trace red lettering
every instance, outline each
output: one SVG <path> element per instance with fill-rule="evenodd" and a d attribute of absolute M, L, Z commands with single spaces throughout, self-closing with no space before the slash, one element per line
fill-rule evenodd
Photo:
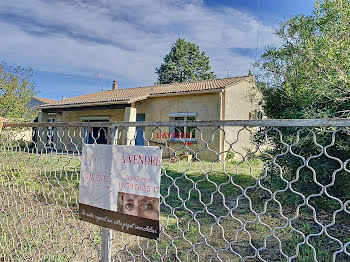
<path fill-rule="evenodd" d="M 135 154 L 132 154 L 127 156 L 130 164 L 152 165 L 156 166 L 160 166 L 161 158 L 162 157 L 156 156 L 151 156 Z M 85 173 L 84 176 L 86 180 L 93 179 L 100 181 L 110 180 L 109 179 L 108 177 L 95 174 L 91 174 Z M 186 142 L 185 142 L 186 144 L 188 143 Z M 125 157 L 124 160 L 125 162 Z M 90 178 L 89 176 L 90 174 Z"/>
<path fill-rule="evenodd" d="M 126 163 L 124 153 L 124 151 L 122 155 L 121 163 L 125 163 L 124 164 Z"/>
<path fill-rule="evenodd" d="M 141 164 L 143 165 L 144 164 L 144 160 L 142 156 L 140 155 L 139 154 L 139 159 Z"/>
<path fill-rule="evenodd" d="M 155 164 L 156 166 L 160 166 L 160 158 L 158 155 L 156 158 L 156 163 Z"/>
<path fill-rule="evenodd" d="M 84 177 L 86 181 L 92 180 L 97 181 L 99 181 L 106 182 L 106 183 L 110 181 L 110 177 L 108 176 L 103 175 L 99 174 L 84 173 Z"/>

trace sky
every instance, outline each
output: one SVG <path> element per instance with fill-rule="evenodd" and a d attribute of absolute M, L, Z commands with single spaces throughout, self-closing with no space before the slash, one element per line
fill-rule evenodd
<path fill-rule="evenodd" d="M 178 38 L 183 38 L 196 44 L 209 56 L 212 69 L 218 78 L 246 75 L 250 69 L 254 72 L 252 64 L 262 53 L 266 46 L 279 46 L 281 42 L 274 33 L 280 23 L 296 14 L 311 14 L 314 0 L 141 0 L 7 0 L 0 0 L 0 61 L 12 66 L 21 66 L 34 69 L 34 80 L 38 97 L 58 99 L 111 89 L 113 80 L 117 80 L 119 88 L 126 88 L 153 85 L 157 78 L 155 71 Z M 102 84 L 101 74 L 106 76 Z"/>

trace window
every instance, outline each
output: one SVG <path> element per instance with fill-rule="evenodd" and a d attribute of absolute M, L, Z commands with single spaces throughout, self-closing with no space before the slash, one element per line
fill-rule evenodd
<path fill-rule="evenodd" d="M 175 127 L 173 126 L 171 127 L 170 128 L 170 135 L 171 133 L 170 139 L 173 140 L 195 140 L 195 134 L 196 136 L 195 127 L 193 126 L 179 126 Z M 169 113 L 170 121 L 195 121 L 196 119 L 196 113 L 171 113 L 170 115 Z"/>

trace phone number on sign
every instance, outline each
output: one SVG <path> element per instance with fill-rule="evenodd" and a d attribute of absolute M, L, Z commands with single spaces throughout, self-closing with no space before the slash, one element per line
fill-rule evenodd
<path fill-rule="evenodd" d="M 159 187 L 147 185 L 143 185 L 136 183 L 126 182 L 128 183 L 120 182 L 119 183 L 119 187 L 120 189 L 124 189 L 126 188 L 130 190 L 140 191 L 147 192 L 158 193 L 159 189 Z"/>

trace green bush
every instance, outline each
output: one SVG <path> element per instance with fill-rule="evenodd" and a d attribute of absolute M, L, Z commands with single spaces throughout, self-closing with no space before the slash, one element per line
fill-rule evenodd
<path fill-rule="evenodd" d="M 258 83 L 261 88 L 264 98 L 263 108 L 267 117 L 274 119 L 298 119 L 337 118 L 350 119 L 350 61 L 348 57 L 350 50 L 349 32 L 350 10 L 350 2 L 341 0 L 321 0 L 315 2 L 315 7 L 311 14 L 296 15 L 281 24 L 276 33 L 282 42 L 281 48 L 268 47 L 265 51 L 258 63 L 262 74 Z M 325 207 L 334 206 L 339 206 L 336 200 L 332 200 L 327 194 L 334 196 L 344 201 L 350 199 L 350 184 L 349 173 L 341 169 L 341 164 L 337 159 L 343 162 L 350 158 L 350 146 L 349 132 L 345 130 L 339 132 L 332 138 L 334 129 L 326 128 L 315 128 L 315 138 L 310 131 L 300 132 L 300 141 L 291 149 L 296 156 L 290 153 L 286 155 L 277 157 L 276 163 L 271 163 L 271 156 L 264 155 L 265 164 L 270 166 L 265 181 L 271 188 L 280 189 L 287 187 L 286 181 L 293 181 L 299 175 L 298 181 L 292 184 L 293 189 L 305 195 L 321 193 L 322 185 L 328 187 L 321 197 L 316 197 L 309 200 L 314 204 Z M 286 152 L 287 147 L 280 142 L 280 135 L 276 133 L 271 136 L 271 148 L 269 153 L 273 156 Z M 296 128 L 283 128 L 282 133 L 283 141 L 290 144 L 296 141 Z M 301 197 L 296 194 L 290 194 L 288 201 L 300 202 Z M 314 139 L 322 146 L 327 146 L 327 150 L 323 151 L 315 144 Z M 309 161 L 305 167 L 303 159 L 298 156 L 302 156 Z M 331 140 L 335 137 L 334 146 Z"/>
<path fill-rule="evenodd" d="M 273 147 L 260 156 L 267 167 L 266 177 L 262 180 L 264 185 L 274 192 L 287 188 L 287 182 L 292 182 L 291 188 L 306 197 L 312 194 L 318 194 L 322 193 L 322 186 L 326 186 L 326 192 L 330 195 L 336 197 L 344 202 L 350 198 L 350 184 L 349 173 L 342 169 L 342 163 L 350 158 L 350 138 L 347 132 L 339 132 L 334 135 L 332 144 L 332 135 L 335 130 L 320 128 L 314 129 L 315 135 L 308 130 L 301 130 L 296 128 L 280 128 L 284 142 L 290 145 L 294 144 L 289 151 L 286 145 L 280 142 L 280 134 L 268 132 L 268 136 Z M 314 197 L 310 199 L 309 203 L 320 208 L 326 209 L 339 207 L 339 203 L 328 196 L 324 193 L 320 196 Z M 279 195 L 282 200 L 291 204 L 300 204 L 302 200 L 301 196 L 288 190 L 290 192 Z M 256 137 L 261 142 L 265 131 L 261 131 Z M 299 141 L 297 141 L 296 135 L 299 130 Z M 315 144 L 314 138 L 316 141 L 319 145 Z"/>

